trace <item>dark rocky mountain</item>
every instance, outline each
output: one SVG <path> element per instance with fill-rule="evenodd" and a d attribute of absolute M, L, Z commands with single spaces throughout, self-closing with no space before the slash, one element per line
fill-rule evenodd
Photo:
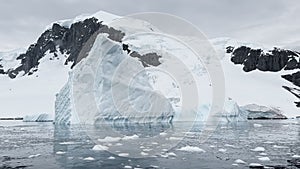
<path fill-rule="evenodd" d="M 232 46 L 228 46 L 226 49 L 226 53 L 231 53 L 231 61 L 235 64 L 240 64 L 244 66 L 243 69 L 245 72 L 249 72 L 255 70 L 266 72 L 266 71 L 273 72 L 277 72 L 282 71 L 281 77 L 290 82 L 296 86 L 300 87 L 300 62 L 299 61 L 300 53 L 296 51 L 280 49 L 281 48 L 275 48 L 266 52 L 261 49 L 253 49 L 247 46 L 243 46 L 236 48 Z M 282 86 L 285 89 L 295 96 L 300 99 L 300 89 L 294 87 Z M 285 73 L 284 74 L 285 70 L 299 70 L 299 71 L 289 74 Z M 300 107 L 300 101 L 295 102 L 297 107 Z"/>
<path fill-rule="evenodd" d="M 70 62 L 72 62 L 72 68 L 83 58 L 87 56 L 88 53 L 80 54 L 84 46 L 88 40 L 95 40 L 96 35 L 100 33 L 107 33 L 109 38 L 114 41 L 121 43 L 125 33 L 103 24 L 95 18 L 89 18 L 79 22 L 74 23 L 68 28 L 62 26 L 56 23 L 53 24 L 52 27 L 41 34 L 36 43 L 30 45 L 26 52 L 27 53 L 20 54 L 17 59 L 21 60 L 21 65 L 14 69 L 10 69 L 5 72 L 0 64 L 0 74 L 7 74 L 11 78 L 15 78 L 19 72 L 23 71 L 29 75 L 33 74 L 34 72 L 38 70 L 39 60 L 45 56 L 46 52 L 53 53 L 54 58 L 58 56 L 58 52 L 65 55 L 67 58 L 65 63 L 66 65 Z M 160 64 L 159 60 L 160 56 L 155 53 L 151 53 L 144 55 L 140 55 L 138 52 L 129 50 L 129 45 L 123 44 L 124 51 L 127 51 L 130 56 L 139 58 L 143 66 L 147 66 L 151 65 L 156 66 Z M 91 46 L 83 51 L 88 52 Z"/>

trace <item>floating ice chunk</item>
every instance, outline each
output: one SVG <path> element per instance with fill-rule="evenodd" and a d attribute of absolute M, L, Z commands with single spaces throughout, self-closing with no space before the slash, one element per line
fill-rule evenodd
<path fill-rule="evenodd" d="M 258 163 L 250 163 L 249 166 L 251 168 L 259 167 L 263 167 L 264 166 Z"/>
<path fill-rule="evenodd" d="M 260 124 L 253 124 L 254 127 L 262 127 L 262 125 Z"/>
<path fill-rule="evenodd" d="M 300 158 L 300 155 L 293 155 L 292 158 Z"/>
<path fill-rule="evenodd" d="M 163 136 L 167 135 L 167 133 L 163 132 L 158 135 Z"/>
<path fill-rule="evenodd" d="M 35 155 L 31 155 L 27 158 L 35 158 L 41 156 L 41 154 L 37 154 Z"/>
<path fill-rule="evenodd" d="M 257 159 L 261 160 L 259 161 L 270 161 L 269 157 L 261 157 Z"/>
<path fill-rule="evenodd" d="M 127 166 L 129 165 L 123 167 L 126 169 L 132 169 L 132 166 Z"/>
<path fill-rule="evenodd" d="M 98 139 L 99 142 L 116 142 L 121 140 L 121 138 L 119 137 L 113 137 L 107 136 L 103 139 Z"/>
<path fill-rule="evenodd" d="M 125 136 L 121 139 L 124 140 L 131 140 L 138 139 L 140 137 L 137 135 L 134 135 L 130 136 Z"/>
<path fill-rule="evenodd" d="M 127 153 L 119 153 L 118 156 L 122 157 L 126 157 L 130 155 Z"/>
<path fill-rule="evenodd" d="M 77 144 L 74 142 L 62 142 L 58 144 L 62 145 L 66 145 Z"/>
<path fill-rule="evenodd" d="M 241 164 L 246 164 L 246 162 L 240 159 L 238 159 L 234 161 L 236 162 L 234 163 Z"/>
<path fill-rule="evenodd" d="M 171 152 L 163 154 L 160 156 L 166 158 L 169 157 L 177 157 L 177 156 L 174 152 Z"/>
<path fill-rule="evenodd" d="M 92 157 L 87 157 L 82 160 L 88 161 L 92 161 L 96 160 Z"/>
<path fill-rule="evenodd" d="M 228 147 L 235 148 L 235 146 L 234 145 L 226 144 L 223 146 Z"/>
<path fill-rule="evenodd" d="M 142 150 L 148 152 L 151 151 L 153 150 L 149 148 L 148 148 Z"/>
<path fill-rule="evenodd" d="M 113 160 L 116 158 L 112 156 L 111 156 L 109 157 L 108 158 L 108 159 Z"/>
<path fill-rule="evenodd" d="M 143 152 L 139 153 L 143 156 L 147 156 L 149 154 L 145 152 Z"/>
<path fill-rule="evenodd" d="M 177 156 L 174 152 L 170 152 L 166 154 L 171 157 L 176 157 Z"/>
<path fill-rule="evenodd" d="M 238 164 L 234 164 L 236 163 L 232 164 L 232 166 L 238 166 Z"/>
<path fill-rule="evenodd" d="M 273 148 L 283 149 L 288 148 L 290 147 L 284 146 L 282 146 L 274 145 Z"/>
<path fill-rule="evenodd" d="M 267 144 L 274 144 L 274 142 L 270 141 L 267 141 L 263 143 Z"/>
<path fill-rule="evenodd" d="M 190 146 L 187 146 L 183 147 L 179 148 L 181 149 L 176 149 L 180 151 L 195 152 L 200 152 L 205 153 L 206 151 L 198 147 Z"/>
<path fill-rule="evenodd" d="M 62 155 L 66 153 L 67 152 L 59 151 L 55 153 L 58 155 Z"/>
<path fill-rule="evenodd" d="M 92 150 L 97 151 L 105 151 L 109 149 L 107 146 L 99 145 L 95 145 L 92 149 Z"/>
<path fill-rule="evenodd" d="M 253 151 L 257 152 L 261 152 L 265 151 L 265 148 L 264 147 L 257 147 L 253 149 L 250 150 Z"/>
<path fill-rule="evenodd" d="M 154 165 L 150 165 L 150 167 L 155 168 L 159 168 L 159 166 Z"/>
<path fill-rule="evenodd" d="M 217 151 L 225 153 L 227 150 L 228 149 L 222 149 L 222 148 Z"/>
<path fill-rule="evenodd" d="M 169 140 L 181 140 L 183 138 L 177 137 L 170 137 Z"/>
<path fill-rule="evenodd" d="M 258 155 L 265 156 L 268 154 L 266 153 L 261 153 Z"/>

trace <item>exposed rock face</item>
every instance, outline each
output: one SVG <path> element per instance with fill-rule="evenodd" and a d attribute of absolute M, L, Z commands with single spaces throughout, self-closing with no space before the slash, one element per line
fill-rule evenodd
<path fill-rule="evenodd" d="M 250 47 L 242 46 L 235 49 L 235 48 L 229 45 L 226 49 L 226 53 L 231 53 L 231 61 L 235 64 L 241 64 L 244 66 L 243 69 L 245 72 L 249 72 L 255 70 L 277 72 L 283 70 L 289 70 L 300 69 L 300 63 L 299 61 L 300 53 L 296 51 L 287 50 L 276 48 L 267 52 L 260 49 L 251 49 Z M 290 74 L 285 74 L 281 76 L 283 78 L 292 83 L 296 86 L 300 87 L 300 71 Z M 282 87 L 287 90 L 300 99 L 300 89 L 284 86 Z M 295 106 L 300 107 L 300 101 L 294 103 L 297 105 Z"/>
<path fill-rule="evenodd" d="M 56 52 L 60 51 L 62 53 L 68 55 L 67 62 L 71 61 L 75 62 L 80 51 L 85 42 L 89 39 L 92 34 L 96 32 L 99 28 L 104 26 L 95 18 L 91 18 L 83 21 L 72 24 L 70 28 L 63 27 L 58 24 L 54 23 L 51 29 L 46 30 L 38 39 L 36 43 L 31 45 L 25 53 L 20 55 L 17 59 L 21 59 L 21 65 L 15 69 L 10 70 L 7 72 L 10 78 L 15 78 L 17 74 L 21 71 L 31 74 L 31 70 L 39 65 L 39 61 L 45 54 L 48 51 L 55 56 L 57 56 Z"/>
<path fill-rule="evenodd" d="M 296 58 L 299 58 L 299 53 L 298 53 L 294 51 L 287 50 L 283 50 L 278 48 L 273 48 L 275 49 L 268 51 L 270 52 L 264 52 L 263 50 L 259 49 L 251 49 L 250 47 L 242 46 L 234 50 L 233 51 L 233 47 L 229 46 L 231 47 L 227 47 L 227 53 L 232 53 L 231 61 L 236 64 L 240 64 L 244 65 L 243 70 L 247 72 L 257 69 L 263 71 L 270 71 L 274 72 L 282 70 L 284 68 L 285 70 L 289 70 L 293 69 L 300 68 L 300 63 L 297 62 Z"/>
<path fill-rule="evenodd" d="M 122 40 L 126 33 L 104 25 L 95 18 L 89 18 L 79 22 L 74 23 L 68 28 L 62 26 L 56 23 L 52 25 L 51 29 L 46 30 L 38 39 L 36 43 L 32 44 L 25 53 L 18 56 L 17 59 L 21 60 L 21 65 L 14 69 L 10 69 L 5 72 L 0 64 L 0 74 L 7 74 L 11 78 L 15 78 L 19 72 L 23 71 L 29 75 L 33 74 L 34 72 L 38 70 L 39 61 L 49 50 L 49 53 L 53 53 L 54 57 L 56 57 L 58 52 L 66 55 L 67 59 L 65 63 L 66 65 L 70 62 L 72 62 L 72 68 L 82 59 L 87 56 L 88 49 L 85 50 L 86 53 L 79 55 L 88 40 L 94 40 L 92 36 L 101 33 L 108 33 L 108 38 L 114 41 L 122 43 Z M 159 60 L 160 56 L 155 53 L 148 53 L 150 54 L 141 55 L 137 52 L 134 51 L 130 51 L 128 44 L 123 44 L 124 51 L 127 51 L 130 56 L 139 58 L 142 64 L 146 67 L 150 65 L 154 66 L 158 66 L 160 64 Z"/>

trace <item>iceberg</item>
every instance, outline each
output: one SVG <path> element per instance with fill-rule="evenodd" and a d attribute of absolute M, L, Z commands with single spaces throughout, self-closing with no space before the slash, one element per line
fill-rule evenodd
<path fill-rule="evenodd" d="M 249 112 L 247 118 L 250 119 L 287 119 L 287 117 L 286 116 L 282 114 L 282 111 L 276 108 L 264 106 L 262 106 L 255 104 L 250 104 L 242 107 L 242 109 L 243 109 Z"/>
<path fill-rule="evenodd" d="M 229 98 L 228 97 L 225 101 L 222 117 L 226 119 L 228 123 L 229 122 L 234 122 L 247 121 L 248 116 L 249 112 L 240 107 L 233 99 Z"/>
<path fill-rule="evenodd" d="M 23 117 L 23 122 L 51 122 L 53 121 L 52 117 L 48 114 L 44 113 L 40 114 L 32 115 L 27 115 Z"/>

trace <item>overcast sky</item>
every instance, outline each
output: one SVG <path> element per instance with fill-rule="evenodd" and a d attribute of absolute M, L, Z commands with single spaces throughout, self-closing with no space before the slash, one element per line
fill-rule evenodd
<path fill-rule="evenodd" d="M 173 14 L 184 18 L 196 25 L 210 38 L 219 37 L 232 37 L 240 40 L 271 45 L 281 45 L 283 44 L 300 46 L 300 4 L 298 0 L 53 0 L 49 1 L 33 0 L 0 0 L 0 51 L 6 51 L 12 49 L 23 47 L 27 48 L 29 44 L 34 43 L 39 36 L 44 30 L 47 25 L 57 20 L 72 18 L 83 13 L 94 13 L 101 10 L 119 15 L 125 15 L 138 12 L 163 12 Z"/>

